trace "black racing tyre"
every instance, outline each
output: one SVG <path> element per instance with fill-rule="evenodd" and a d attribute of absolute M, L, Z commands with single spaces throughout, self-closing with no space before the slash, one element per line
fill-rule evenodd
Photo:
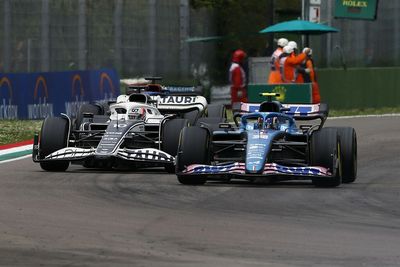
<path fill-rule="evenodd" d="M 162 129 L 161 138 L 162 143 L 161 148 L 163 151 L 171 155 L 172 156 L 176 156 L 177 154 L 180 133 L 183 128 L 189 125 L 189 121 L 186 119 L 174 118 L 176 119 L 169 120 L 165 122 Z M 165 170 L 169 173 L 175 173 L 175 166 L 171 165 L 169 165 L 165 166 Z"/>
<path fill-rule="evenodd" d="M 69 124 L 68 120 L 60 117 L 48 117 L 43 122 L 40 134 L 40 139 L 39 147 L 40 159 L 44 159 L 48 155 L 58 150 L 67 146 L 68 133 L 69 129 Z M 69 165 L 69 161 L 50 161 L 46 162 L 40 162 L 40 165 L 43 170 L 50 171 L 65 171 Z"/>
<path fill-rule="evenodd" d="M 355 181 L 357 176 L 357 139 L 355 130 L 351 127 L 337 127 L 338 135 L 339 133 L 341 147 L 342 163 L 342 183 L 351 183 Z"/>
<path fill-rule="evenodd" d="M 185 169 L 187 165 L 196 164 L 210 164 L 210 157 L 209 153 L 210 145 L 210 138 L 208 130 L 204 128 L 196 126 L 191 127 L 184 127 L 181 133 L 178 151 L 176 168 L 178 173 Z M 190 185 L 201 185 L 206 182 L 206 178 L 199 176 L 195 176 L 179 174 L 177 176 L 178 180 L 181 184 Z"/>
<path fill-rule="evenodd" d="M 186 112 L 183 114 L 183 118 L 188 120 L 190 124 L 190 125 L 194 125 L 199 117 L 199 115 L 200 115 L 198 110 L 191 110 L 193 111 Z"/>
<path fill-rule="evenodd" d="M 99 115 L 108 115 L 110 112 L 110 104 L 109 102 L 99 101 L 94 103 L 96 104 L 95 105 L 101 108 L 99 109 L 101 110 Z"/>
<path fill-rule="evenodd" d="M 94 115 L 102 115 L 102 107 L 98 106 L 100 105 L 90 104 L 84 104 L 80 106 L 75 122 L 75 129 L 79 130 L 79 129 L 84 117 L 84 113 L 91 113 Z"/>
<path fill-rule="evenodd" d="M 225 105 L 221 104 L 209 104 L 207 107 L 207 117 L 212 118 L 220 118 L 225 121 L 227 116 L 226 114 L 226 110 Z"/>
<path fill-rule="evenodd" d="M 310 152 L 310 161 L 311 165 L 316 166 L 321 166 L 329 169 L 331 172 L 337 174 L 333 177 L 325 178 L 320 177 L 311 180 L 313 184 L 318 187 L 335 187 L 340 185 L 342 181 L 342 177 L 341 148 L 339 136 L 337 129 L 333 128 L 321 128 L 323 129 L 314 132 L 311 137 Z M 339 161 L 338 168 L 336 165 L 337 160 Z"/>

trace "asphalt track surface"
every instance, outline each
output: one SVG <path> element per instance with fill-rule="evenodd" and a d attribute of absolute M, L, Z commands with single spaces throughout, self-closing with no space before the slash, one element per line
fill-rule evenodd
<path fill-rule="evenodd" d="M 290 182 L 274 185 L 255 185 L 247 182 L 211 183 L 196 187 L 179 185 L 174 175 L 167 175 L 158 170 L 135 172 L 110 172 L 98 170 L 88 170 L 76 165 L 64 173 L 45 173 L 29 159 L 0 164 L 0 266 L 400 266 L 400 117 L 381 118 L 362 118 L 328 121 L 328 125 L 350 125 L 356 128 L 358 136 L 359 160 L 359 175 L 355 183 L 329 189 L 314 188 L 309 182 Z"/>

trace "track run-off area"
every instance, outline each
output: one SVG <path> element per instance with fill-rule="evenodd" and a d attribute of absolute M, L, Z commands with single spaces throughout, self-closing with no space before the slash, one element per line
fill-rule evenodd
<path fill-rule="evenodd" d="M 400 266 L 400 116 L 328 119 L 326 126 L 351 126 L 356 129 L 358 141 L 358 177 L 354 184 L 345 184 L 337 188 L 315 188 L 308 182 L 288 182 L 268 185 L 237 181 L 228 183 L 210 182 L 203 186 L 185 186 L 178 183 L 175 175 L 167 174 L 161 169 L 121 172 L 86 169 L 78 165 L 71 165 L 67 171 L 62 173 L 45 172 L 29 158 L 4 162 L 0 166 L 0 266 L 348 266 Z"/>

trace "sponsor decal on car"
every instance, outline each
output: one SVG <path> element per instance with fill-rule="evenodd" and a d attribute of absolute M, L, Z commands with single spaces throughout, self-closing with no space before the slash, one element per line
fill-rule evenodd
<path fill-rule="evenodd" d="M 119 122 L 116 120 L 112 120 L 108 126 L 106 131 L 97 147 L 96 152 L 96 154 L 103 155 L 110 155 L 114 154 L 116 150 L 119 146 L 127 132 L 132 128 L 134 124 L 140 124 L 136 122 L 131 121 L 127 121 L 124 123 Z"/>
<path fill-rule="evenodd" d="M 268 134 L 264 133 L 260 133 L 262 132 L 255 134 L 252 135 L 252 139 L 268 139 Z"/>
<path fill-rule="evenodd" d="M 161 104 L 189 104 L 196 103 L 196 96 L 166 96 L 168 97 L 161 98 L 160 103 Z"/>
<path fill-rule="evenodd" d="M 118 151 L 117 156 L 129 160 L 146 160 L 157 161 L 174 162 L 174 157 L 162 151 L 157 149 L 153 149 L 149 148 L 150 149 L 126 149 Z"/>
<path fill-rule="evenodd" d="M 265 149 L 266 145 L 267 144 L 253 144 L 249 146 L 249 149 L 253 150 L 258 149 Z"/>
<path fill-rule="evenodd" d="M 175 86 L 166 86 L 165 89 L 171 92 L 176 93 L 182 93 L 195 92 L 195 87 L 187 87 L 179 86 L 181 87 Z"/>
<path fill-rule="evenodd" d="M 44 159 L 66 159 L 64 160 L 72 159 L 83 158 L 88 157 L 94 155 L 95 151 L 95 149 L 86 149 L 74 147 L 67 147 L 56 151 L 45 157 L 47 158 Z"/>

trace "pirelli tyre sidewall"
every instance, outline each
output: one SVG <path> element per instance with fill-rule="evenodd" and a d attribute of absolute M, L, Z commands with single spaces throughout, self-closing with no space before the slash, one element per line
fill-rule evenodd
<path fill-rule="evenodd" d="M 210 165 L 210 135 L 208 130 L 202 127 L 193 126 L 191 127 L 185 127 L 181 132 L 178 149 L 176 168 L 178 181 L 182 184 L 193 185 L 200 185 L 206 183 L 206 178 L 202 176 L 192 175 L 185 175 L 181 172 L 188 166 L 192 164 L 203 164 Z"/>
<path fill-rule="evenodd" d="M 341 147 L 340 140 L 338 132 L 336 128 L 321 128 L 323 129 L 313 132 L 311 137 L 310 146 L 310 166 L 319 166 L 327 168 L 336 176 L 326 178 L 320 177 L 312 179 L 313 184 L 318 187 L 335 187 L 340 185 L 342 181 L 342 166 Z"/>
<path fill-rule="evenodd" d="M 68 135 L 69 127 L 69 122 L 67 119 L 59 117 L 49 117 L 44 120 L 40 133 L 39 142 L 39 153 L 40 159 L 43 159 L 50 154 L 58 150 L 67 146 Z M 40 162 L 40 165 L 43 170 L 50 171 L 65 171 L 69 165 L 69 161 L 63 161 L 56 160 L 52 161 L 46 161 Z"/>

